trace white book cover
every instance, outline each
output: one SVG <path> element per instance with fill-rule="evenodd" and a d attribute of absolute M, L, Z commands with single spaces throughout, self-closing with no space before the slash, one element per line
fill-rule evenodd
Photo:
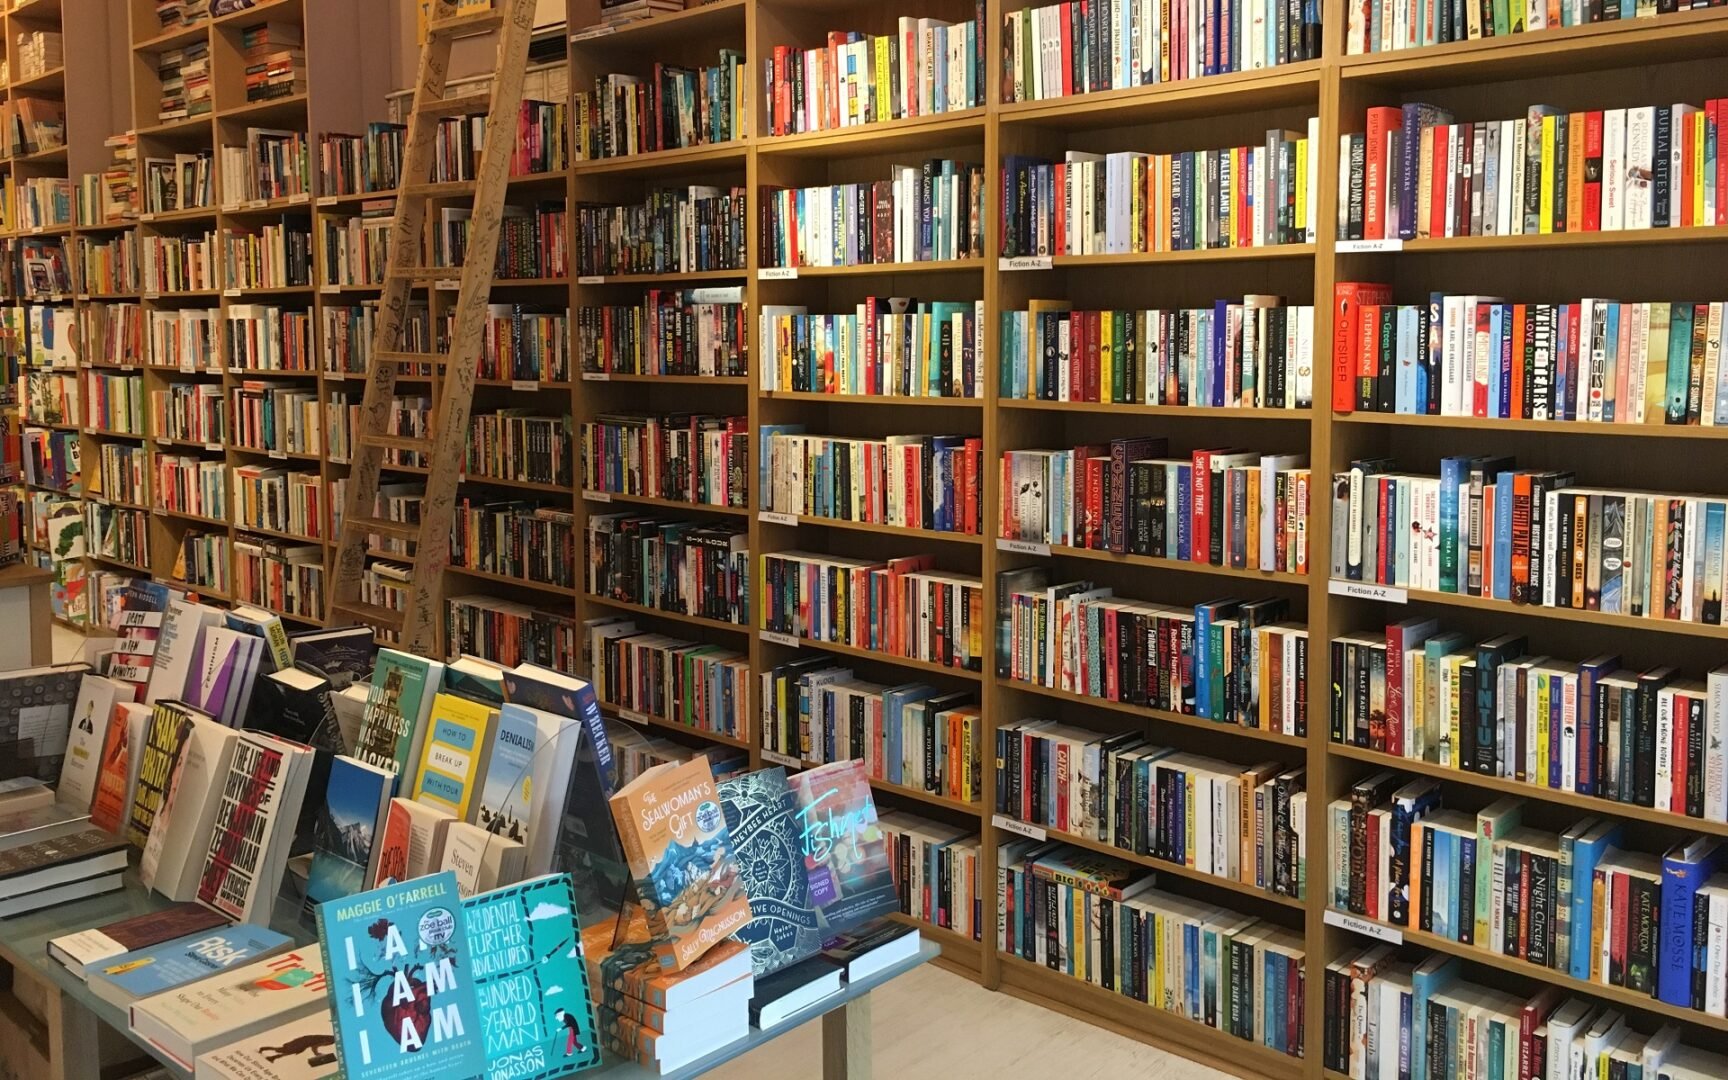
<path fill-rule="evenodd" d="M 1626 154 L 1622 195 L 1624 200 L 1624 229 L 1650 229 L 1652 221 L 1652 195 L 1654 172 L 1653 158 L 1655 115 L 1655 107 L 1637 107 L 1626 110 Z"/>
<path fill-rule="evenodd" d="M 100 773 L 101 756 L 109 724 L 116 715 L 116 704 L 133 699 L 137 689 L 130 684 L 95 674 L 85 674 L 81 680 L 56 795 L 58 801 L 82 811 L 88 811 L 93 801 Z"/>
<path fill-rule="evenodd" d="M 140 879 L 145 886 L 174 901 L 190 901 L 196 896 L 198 876 L 203 864 L 201 856 L 208 846 L 218 799 L 218 784 L 228 774 L 237 733 L 212 720 L 195 715 L 189 717 L 192 727 L 171 778 L 165 799 L 140 860 Z"/>
<path fill-rule="evenodd" d="M 200 652 L 205 629 L 222 623 L 223 613 L 215 608 L 185 600 L 171 602 L 157 645 L 156 655 L 144 700 L 145 704 L 153 704 L 159 700 L 182 698 L 186 694 L 193 665 Z"/>
<path fill-rule="evenodd" d="M 1601 226 L 1602 231 L 1618 231 L 1624 227 L 1624 194 L 1626 183 L 1626 159 L 1627 109 L 1609 109 L 1603 113 L 1603 162 L 1601 192 L 1602 205 Z"/>
<path fill-rule="evenodd" d="M 260 1031 L 198 1055 L 193 1080 L 324 1080 L 335 1077 L 339 1071 L 332 1020 L 327 1010 L 312 1013 L 291 1022 Z"/>
<path fill-rule="evenodd" d="M 146 1039 L 184 1069 L 193 1069 L 198 1055 L 226 1045 L 235 1040 L 313 1014 L 329 1015 L 325 973 L 319 950 L 312 948 L 291 951 L 187 984 L 180 988 L 142 999 L 131 1006 L 132 1033 Z"/>
<path fill-rule="evenodd" d="M 514 883 L 521 879 L 526 849 L 519 843 L 490 833 L 476 825 L 458 821 L 449 825 L 439 872 L 449 870 L 457 874 L 459 894 L 466 898 Z"/>
<path fill-rule="evenodd" d="M 286 862 L 306 783 L 312 750 L 259 732 L 242 731 L 236 737 L 232 762 L 218 790 L 218 802 L 195 898 L 238 921 L 267 923 Z"/>

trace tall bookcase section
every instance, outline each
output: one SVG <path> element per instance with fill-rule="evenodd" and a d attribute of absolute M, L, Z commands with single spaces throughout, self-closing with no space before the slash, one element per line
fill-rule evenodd
<path fill-rule="evenodd" d="M 1438 47 L 1342 58 L 1337 65 L 1335 117 L 1340 135 L 1366 131 L 1369 109 L 1419 102 L 1444 109 L 1460 124 L 1523 119 L 1537 103 L 1568 113 L 1704 102 L 1728 92 L 1718 60 L 1728 25 L 1713 9 Z M 1695 267 L 1720 258 L 1721 226 L 1500 235 L 1432 235 L 1425 221 L 1417 238 L 1354 241 L 1321 239 L 1332 281 L 1389 285 L 1391 304 L 1433 306 L 1430 296 L 1501 298 L 1508 305 L 1579 305 L 1594 296 L 1626 302 L 1717 301 L 1719 292 L 1699 279 Z M 1591 422 L 1587 419 L 1500 419 L 1479 414 L 1407 415 L 1344 408 L 1332 400 L 1317 440 L 1331 472 L 1346 473 L 1356 461 L 1386 456 L 1415 476 L 1437 475 L 1442 458 L 1511 457 L 1509 469 L 1573 473 L 1571 484 L 1624 492 L 1689 492 L 1720 500 L 1728 446 L 1714 427 Z M 1571 607 L 1547 607 L 1482 596 L 1331 580 L 1324 598 L 1317 579 L 1313 595 L 1327 607 L 1328 637 L 1359 631 L 1386 639 L 1389 625 L 1407 620 L 1438 619 L 1439 631 L 1461 631 L 1472 660 L 1481 644 L 1504 634 L 1524 637 L 1524 658 L 1554 658 L 1556 670 L 1575 671 L 1590 657 L 1616 656 L 1610 667 L 1642 672 L 1672 664 L 1677 677 L 1702 679 L 1722 663 L 1724 627 Z M 1385 769 L 1407 780 L 1439 779 L 1445 807 L 1474 815 L 1499 799 L 1523 800 L 1523 826 L 1562 833 L 1593 814 L 1623 823 L 1622 850 L 1660 854 L 1692 837 L 1728 836 L 1722 822 L 1575 792 L 1568 781 L 1551 787 L 1491 768 L 1466 769 L 1357 744 L 1347 718 L 1342 743 L 1323 727 L 1313 733 L 1314 753 L 1323 754 L 1326 797 L 1311 804 L 1311 813 Z M 1464 960 L 1463 978 L 1525 998 L 1547 984 L 1622 1012 L 1644 1034 L 1675 1023 L 1687 1045 L 1718 1051 L 1728 1045 L 1728 1024 L 1715 1016 L 1632 991 L 1550 968 L 1420 930 L 1413 910 L 1407 927 L 1367 918 L 1348 930 L 1329 925 L 1314 930 L 1328 961 L 1352 954 L 1378 936 Z M 1316 633 L 1315 693 L 1337 693 L 1342 676 Z M 1311 898 L 1310 915 L 1339 916 L 1330 894 Z M 1328 172 L 1340 170 L 1338 140 L 1331 139 Z M 1352 576 L 1333 552 L 1333 577 Z M 1326 870 L 1315 862 L 1311 881 Z"/>
<path fill-rule="evenodd" d="M 748 5 L 732 0 L 599 33 L 600 4 L 579 0 L 569 7 L 573 141 L 570 202 L 576 246 L 571 311 L 579 382 L 575 394 L 577 544 L 588 560 L 575 568 L 576 610 L 584 624 L 611 618 L 658 638 L 632 637 L 632 660 L 647 669 L 686 655 L 693 671 L 719 665 L 736 686 L 737 708 L 728 712 L 714 699 L 705 714 L 688 694 L 680 710 L 668 692 L 662 701 L 616 678 L 599 678 L 603 708 L 653 734 L 724 753 L 753 747 L 759 650 L 741 604 L 727 605 L 722 580 L 746 581 L 761 538 L 752 516 L 756 450 L 749 434 L 759 418 L 749 379 L 758 357 L 743 328 L 757 306 L 749 272 L 755 218 L 748 205 L 751 117 L 699 108 L 708 119 L 680 128 L 676 95 L 660 92 L 693 72 L 716 72 L 710 100 L 724 98 L 721 81 L 752 102 L 758 93 L 755 66 L 747 64 Z M 616 263 L 616 251 L 583 224 L 651 204 L 667 231 L 656 255 L 639 245 L 635 264 Z M 629 536 L 656 560 L 673 551 L 667 540 L 679 534 L 686 560 L 704 559 L 707 598 L 659 596 L 646 560 L 632 573 Z M 586 671 L 618 673 L 621 647 L 601 633 L 582 642 Z M 624 466 L 626 457 L 644 462 L 658 454 L 675 455 L 683 464 L 666 468 L 654 488 L 648 469 Z M 679 250 L 684 228 L 705 239 L 710 253 Z M 728 229 L 737 230 L 737 246 L 722 239 Z M 635 134 L 626 116 L 644 117 Z M 691 436 L 692 426 L 721 434 Z"/>

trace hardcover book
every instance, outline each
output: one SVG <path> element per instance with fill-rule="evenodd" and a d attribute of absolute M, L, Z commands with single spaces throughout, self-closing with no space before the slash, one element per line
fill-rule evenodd
<path fill-rule="evenodd" d="M 145 692 L 156 660 L 156 652 L 168 606 L 173 596 L 172 591 L 160 583 L 137 578 L 126 586 L 114 626 L 118 634 L 113 662 L 108 669 L 109 677 L 126 683 L 130 690 L 127 700 L 135 700 Z"/>
<path fill-rule="evenodd" d="M 584 737 L 577 747 L 556 830 L 551 865 L 553 870 L 571 875 L 581 919 L 586 926 L 616 915 L 631 893 L 631 877 L 612 817 L 594 741 Z"/>
<path fill-rule="evenodd" d="M 319 938 L 329 978 L 341 1072 L 346 1080 L 433 1080 L 478 1077 L 487 1069 L 483 1043 L 484 1024 L 470 972 L 476 971 L 476 955 L 467 933 L 465 914 L 453 874 L 442 873 L 324 904 L 318 908 Z"/>
<path fill-rule="evenodd" d="M 660 764 L 644 772 L 609 800 L 620 838 L 648 924 L 656 936 L 655 951 L 663 965 L 681 970 L 700 958 L 707 949 L 744 927 L 751 919 L 751 909 L 732 849 L 712 772 L 705 756 L 684 762 Z"/>
<path fill-rule="evenodd" d="M 134 698 L 135 688 L 130 684 L 95 674 L 85 674 L 81 678 L 66 750 L 57 787 L 57 797 L 68 804 L 86 810 L 93 805 L 100 776 L 100 768 L 109 724 L 115 714 L 115 705 Z"/>
<path fill-rule="evenodd" d="M 187 696 L 194 665 L 201 652 L 205 629 L 221 625 L 223 613 L 218 609 L 189 600 L 175 600 L 170 603 L 156 646 L 150 678 L 143 700 L 149 705 L 165 699 L 181 699 Z"/>
<path fill-rule="evenodd" d="M 188 702 L 231 727 L 247 714 L 244 710 L 255 678 L 264 644 L 261 638 L 222 626 L 206 628 L 201 651 L 188 683 Z"/>
<path fill-rule="evenodd" d="M 304 793 L 311 750 L 260 732 L 241 732 L 237 739 L 231 764 L 222 787 L 196 898 L 239 921 L 267 921 L 285 869 L 293 829 Z"/>
<path fill-rule="evenodd" d="M 381 655 L 374 630 L 365 626 L 346 627 L 311 631 L 294 635 L 289 640 L 291 660 L 294 665 L 318 672 L 329 679 L 333 688 L 340 691 L 357 682 L 364 682 L 373 671 Z"/>
<path fill-rule="evenodd" d="M 334 757 L 322 805 L 314 829 L 314 849 L 306 895 L 307 904 L 319 904 L 365 890 L 373 861 L 380 821 L 390 803 L 395 787 L 395 774 L 389 770 L 367 765 L 348 756 Z"/>
<path fill-rule="evenodd" d="M 500 707 L 476 822 L 488 831 L 518 841 L 525 846 L 528 871 L 543 873 L 550 867 L 557 834 L 557 824 L 563 814 L 563 799 L 570 785 L 579 743 L 584 740 L 585 730 L 576 719 L 511 702 Z"/>
<path fill-rule="evenodd" d="M 789 779 L 798 804 L 800 839 L 812 902 L 822 921 L 822 937 L 829 937 L 873 918 L 900 910 L 885 842 L 863 763 L 857 760 L 829 764 L 795 774 Z"/>
<path fill-rule="evenodd" d="M 264 1030 L 202 1054 L 197 1059 L 194 1080 L 328 1080 L 338 1075 L 334 1028 L 329 1011 L 322 1009 L 299 1019 Z"/>
<path fill-rule="evenodd" d="M 599 1065 L 601 1058 L 572 885 L 567 875 L 547 875 L 464 900 L 469 939 L 475 946 L 470 977 L 482 1007 L 490 1013 L 484 1039 L 488 1080 L 549 1080 Z"/>
<path fill-rule="evenodd" d="M 453 821 L 448 827 L 439 869 L 451 871 L 457 875 L 459 892 L 465 899 L 492 889 L 513 884 L 524 876 L 526 849 L 518 842 L 493 834 L 467 822 Z"/>
<path fill-rule="evenodd" d="M 217 931 L 200 932 L 121 955 L 86 970 L 86 982 L 99 998 L 124 1009 L 137 999 L 161 993 L 227 969 L 278 954 L 293 947 L 292 939 L 265 927 L 241 924 Z"/>
<path fill-rule="evenodd" d="M 117 705 L 106 731 L 101 756 L 96 791 L 90 810 L 91 823 L 118 836 L 128 822 L 138 771 L 139 760 L 152 710 L 141 703 L 125 702 Z"/>
<path fill-rule="evenodd" d="M 419 760 L 428 714 L 442 680 L 443 664 L 387 648 L 379 651 L 354 756 L 367 764 L 393 769 L 400 776 L 411 777 Z"/>
<path fill-rule="evenodd" d="M 0 849 L 0 901 L 12 900 L 26 894 L 126 869 L 125 843 L 99 829 L 86 828 L 63 835 Z"/>
<path fill-rule="evenodd" d="M 228 775 L 238 737 L 235 731 L 196 713 L 189 714 L 181 752 L 170 777 L 167 793 L 148 837 L 139 866 L 140 882 L 174 901 L 191 901 L 196 895 L 203 854 L 208 845 L 218 801 L 218 784 Z"/>
<path fill-rule="evenodd" d="M 263 641 L 264 651 L 259 671 L 265 674 L 291 667 L 293 662 L 288 636 L 280 616 L 258 607 L 240 606 L 226 612 L 224 626 L 253 636 Z"/>
<path fill-rule="evenodd" d="M 749 900 L 752 918 L 737 934 L 751 948 L 753 972 L 759 977 L 790 965 L 821 950 L 823 943 L 820 921 L 811 900 L 802 851 L 798 807 L 784 769 L 777 766 L 739 775 L 720 782 L 718 788 L 726 823 Z"/>
<path fill-rule="evenodd" d="M 150 832 L 165 802 L 174 771 L 193 726 L 192 719 L 197 711 L 182 702 L 161 699 L 154 704 L 139 753 L 139 761 L 127 829 L 126 839 L 141 851 L 145 848 Z"/>
<path fill-rule="evenodd" d="M 402 797 L 390 799 L 376 843 L 378 851 L 368 882 L 368 888 L 374 888 L 428 875 L 441 865 L 447 831 L 455 819 L 447 811 Z"/>
<path fill-rule="evenodd" d="M 582 723 L 592 754 L 598 763 L 605 796 L 609 797 L 616 788 L 616 768 L 610 743 L 596 694 L 591 684 L 580 678 L 530 663 L 524 663 L 504 672 L 503 681 L 505 700 L 541 710 L 556 716 L 574 718 Z"/>
<path fill-rule="evenodd" d="M 315 948 L 287 951 L 136 1002 L 131 1009 L 130 1023 L 134 1034 L 145 1039 L 184 1069 L 193 1069 L 197 1056 L 234 1040 L 329 1008 L 323 959 Z"/>
<path fill-rule="evenodd" d="M 420 753 L 412 795 L 415 799 L 447 810 L 460 821 L 468 821 L 474 806 L 479 778 L 483 775 L 490 746 L 490 732 L 498 711 L 485 705 L 448 694 L 438 694 L 433 700 Z"/>
<path fill-rule="evenodd" d="M 59 777 L 68 743 L 72 717 L 82 677 L 88 669 L 81 663 L 0 673 L 0 780 L 31 776 L 52 783 Z"/>
<path fill-rule="evenodd" d="M 628 998 L 671 1014 L 710 993 L 739 979 L 752 980 L 749 948 L 736 940 L 723 940 L 687 968 L 677 972 L 662 965 L 656 956 L 653 935 L 638 910 L 619 933 L 616 919 L 588 927 L 582 936 L 590 980 L 600 1004 L 635 1015 Z"/>
<path fill-rule="evenodd" d="M 164 909 L 52 939 L 48 943 L 49 954 L 82 979 L 90 966 L 132 951 L 141 950 L 176 939 L 229 926 L 228 918 L 197 903 L 178 903 Z"/>

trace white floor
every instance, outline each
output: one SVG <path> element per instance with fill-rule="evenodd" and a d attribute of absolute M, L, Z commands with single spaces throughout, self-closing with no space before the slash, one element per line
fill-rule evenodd
<path fill-rule="evenodd" d="M 877 990 L 873 1002 L 874 1072 L 879 1078 L 965 1080 L 1010 1074 L 1078 1080 L 1132 1076 L 1140 1080 L 1223 1080 L 1225 1074 L 1004 994 L 993 993 L 964 978 L 930 965 Z M 809 1023 L 711 1075 L 716 1080 L 812 1080 L 821 1074 L 821 1026 Z M 54 653 L 57 663 L 79 659 L 84 641 L 81 636 L 57 624 L 54 628 Z"/>

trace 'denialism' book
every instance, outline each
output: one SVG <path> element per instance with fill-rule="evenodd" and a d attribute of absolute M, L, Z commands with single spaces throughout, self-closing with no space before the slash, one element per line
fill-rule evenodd
<path fill-rule="evenodd" d="M 830 763 L 792 775 L 791 784 L 798 802 L 800 835 L 811 898 L 823 922 L 823 937 L 828 937 L 899 908 L 884 837 L 862 760 Z"/>
<path fill-rule="evenodd" d="M 547 875 L 464 900 L 469 939 L 475 946 L 469 975 L 482 1008 L 488 1013 L 483 1042 L 489 1080 L 542 1080 L 569 1075 L 599 1064 L 601 1059 L 571 882 L 567 875 Z"/>
<path fill-rule="evenodd" d="M 657 937 L 656 951 L 663 965 L 681 970 L 699 958 L 708 948 L 738 931 L 750 921 L 751 909 L 731 846 L 713 775 L 704 756 L 684 762 L 663 764 L 649 769 L 613 796 L 610 802 L 622 845 L 649 925 Z"/>
<path fill-rule="evenodd" d="M 318 908 L 319 938 L 330 986 L 340 1065 L 345 1080 L 426 1080 L 479 1077 L 487 1068 L 482 1040 L 484 1028 L 472 977 L 476 962 L 454 874 L 441 873 L 324 904 Z"/>
<path fill-rule="evenodd" d="M 822 949 L 823 936 L 805 872 L 797 803 L 783 768 L 773 767 L 728 778 L 717 785 L 731 841 L 745 883 L 753 919 L 737 933 L 751 948 L 753 970 L 758 977 L 798 962 Z"/>

